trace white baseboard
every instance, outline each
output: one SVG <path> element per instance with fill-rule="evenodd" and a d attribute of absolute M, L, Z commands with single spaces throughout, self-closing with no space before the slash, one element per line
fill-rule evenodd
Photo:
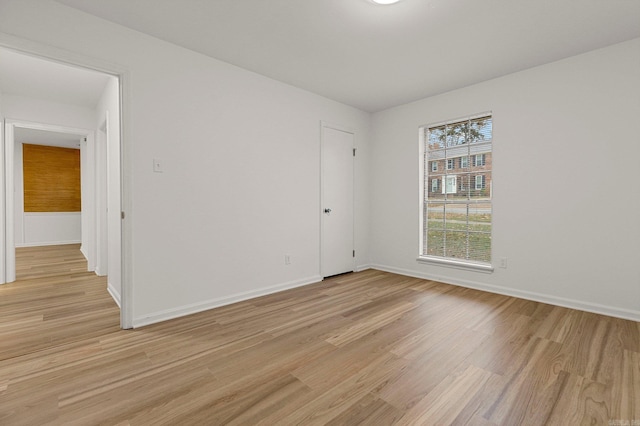
<path fill-rule="evenodd" d="M 250 291 L 238 293 L 232 295 L 171 309 L 161 311 L 137 318 L 133 318 L 133 328 L 136 328 L 197 313 L 215 308 L 262 296 L 319 282 L 323 278 L 319 275 L 302 279 L 283 283 Z"/>
<path fill-rule="evenodd" d="M 84 244 L 82 244 L 80 248 L 80 250 L 84 257 L 87 261 L 87 270 L 90 272 L 95 272 L 95 264 L 93 264 L 90 261 Z"/>
<path fill-rule="evenodd" d="M 453 279 L 449 277 L 409 270 L 378 264 L 373 264 L 370 268 L 412 277 L 426 279 L 473 289 L 539 302 L 608 316 L 640 322 L 640 311 L 630 310 L 571 299 L 545 294 L 514 289 L 481 283 L 469 280 Z"/>
<path fill-rule="evenodd" d="M 362 265 L 357 265 L 355 269 L 355 272 L 358 272 L 363 271 L 372 268 L 370 264 L 366 264 Z"/>
<path fill-rule="evenodd" d="M 15 244 L 16 247 L 34 247 L 43 246 L 60 245 L 77 244 L 81 243 L 81 240 L 71 240 L 70 241 L 66 241 L 44 242 L 35 242 L 25 243 Z"/>
<path fill-rule="evenodd" d="M 119 308 L 121 308 L 121 296 L 119 292 L 113 287 L 111 283 L 108 283 L 107 288 L 108 293 L 109 293 Z"/>

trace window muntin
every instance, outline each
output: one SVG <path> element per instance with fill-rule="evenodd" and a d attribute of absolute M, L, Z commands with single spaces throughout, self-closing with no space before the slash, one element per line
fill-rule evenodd
<path fill-rule="evenodd" d="M 425 186 L 431 182 L 431 191 L 423 191 L 422 236 L 420 258 L 425 260 L 450 261 L 455 264 L 484 265 L 490 266 L 491 260 L 492 196 L 491 190 L 492 140 L 492 117 L 487 114 L 430 126 L 426 126 L 421 129 L 425 166 L 442 161 L 446 166 L 439 174 L 439 190 L 433 186 L 434 174 L 430 167 L 424 167 L 425 172 L 423 178 Z"/>

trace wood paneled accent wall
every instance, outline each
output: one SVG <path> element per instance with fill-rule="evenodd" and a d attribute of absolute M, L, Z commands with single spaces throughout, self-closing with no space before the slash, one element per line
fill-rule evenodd
<path fill-rule="evenodd" d="M 28 144 L 23 144 L 24 212 L 77 212 L 81 211 L 80 149 L 75 149 Z"/>

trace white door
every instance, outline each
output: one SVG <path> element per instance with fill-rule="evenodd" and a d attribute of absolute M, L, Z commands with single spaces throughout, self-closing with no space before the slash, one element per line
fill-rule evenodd
<path fill-rule="evenodd" d="M 354 270 L 354 198 L 353 194 L 354 144 L 354 133 L 323 124 L 321 142 L 321 275 L 326 277 Z"/>

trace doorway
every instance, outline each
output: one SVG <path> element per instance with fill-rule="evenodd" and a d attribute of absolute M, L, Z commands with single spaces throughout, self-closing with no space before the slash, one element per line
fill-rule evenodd
<path fill-rule="evenodd" d="M 16 280 L 16 247 L 58 246 L 69 244 L 80 244 L 80 249 L 87 261 L 88 270 L 94 271 L 95 261 L 95 246 L 97 240 L 94 234 L 96 185 L 95 178 L 94 132 L 87 129 L 77 129 L 38 123 L 5 120 L 5 204 L 5 260 L 4 282 L 9 283 Z M 79 176 L 68 176 L 63 173 L 64 167 L 59 169 L 58 161 L 69 162 L 68 151 L 74 151 L 80 167 Z M 73 187 L 63 188 L 50 185 L 47 180 L 62 180 Z M 61 189 L 66 195 L 57 194 Z M 25 187 L 25 182 L 30 182 L 29 187 Z M 69 194 L 78 191 L 74 197 Z"/>
<path fill-rule="evenodd" d="M 86 207 L 88 199 L 94 194 L 88 193 L 86 173 L 87 175 L 86 148 L 88 130 L 71 133 L 56 132 L 47 130 L 24 127 L 10 123 L 13 127 L 14 141 L 14 230 L 13 234 L 16 251 L 16 272 L 15 276 L 17 280 L 51 273 L 78 270 L 84 264 L 84 271 L 87 271 L 86 261 L 81 253 L 87 253 L 88 243 L 82 239 L 86 236 L 86 223 L 90 213 Z M 57 255 L 58 248 L 65 253 L 69 246 L 75 247 L 74 255 L 63 254 Z M 82 257 L 85 262 L 78 262 L 78 257 Z"/>
<path fill-rule="evenodd" d="M 353 131 L 343 127 L 322 123 L 321 128 L 321 248 L 320 271 L 322 277 L 326 277 L 354 271 L 355 267 L 354 234 L 354 141 L 355 135 Z"/>
<path fill-rule="evenodd" d="M 87 188 L 83 188 L 83 202 L 82 211 L 88 214 L 82 216 L 82 252 L 88 260 L 88 269 L 109 276 L 108 291 L 121 309 L 121 328 L 131 328 L 131 317 L 125 296 L 129 291 L 123 291 L 122 268 L 122 217 L 121 116 L 122 70 L 106 70 L 103 64 L 92 65 L 92 59 L 87 59 L 83 65 L 76 62 L 83 59 L 74 55 L 70 57 L 63 52 L 43 46 L 34 46 L 30 44 L 27 51 L 19 49 L 20 40 L 13 40 L 15 46 L 0 45 L 0 53 L 3 57 L 2 65 L 9 63 L 5 58 L 20 57 L 17 69 L 24 69 L 29 61 L 42 63 L 40 72 L 35 66 L 32 73 L 14 73 L 17 78 L 37 75 L 42 80 L 52 81 L 62 87 L 75 87 L 78 91 L 87 89 L 86 79 L 77 78 L 78 74 L 102 75 L 108 81 L 99 86 L 100 94 L 94 101 L 95 114 L 80 114 L 80 120 L 89 121 L 90 129 L 81 129 L 33 122 L 28 108 L 19 109 L 5 100 L 20 97 L 39 100 L 44 108 L 33 108 L 34 116 L 40 118 L 44 112 L 53 112 L 44 118 L 48 122 L 74 122 L 72 115 L 48 107 L 47 103 L 53 106 L 57 102 L 64 104 L 64 100 L 51 99 L 51 94 L 43 84 L 16 83 L 13 87 L 17 90 L 21 87 L 36 87 L 45 91 L 41 99 L 34 93 L 13 93 L 9 96 L 3 96 L 3 130 L 0 134 L 2 145 L 0 153 L 4 170 L 0 175 L 4 195 L 0 209 L 0 221 L 3 225 L 0 246 L 0 283 L 14 281 L 16 271 L 14 222 L 15 216 L 13 195 L 15 183 L 13 162 L 14 152 L 14 136 L 16 129 L 26 128 L 69 132 L 77 134 L 86 145 L 83 154 L 82 180 Z M 108 229 L 107 238 L 98 232 L 97 203 L 96 196 L 105 201 L 100 207 L 104 210 L 103 229 Z M 98 260 L 98 243 L 106 241 L 100 254 L 111 258 L 109 262 Z M 96 181 L 96 172 L 101 166 L 106 176 L 99 187 Z M 96 135 L 102 136 L 102 151 L 98 153 Z M 70 69 L 70 77 L 65 75 L 61 68 Z M 12 71 L 0 70 L 5 73 Z"/>

